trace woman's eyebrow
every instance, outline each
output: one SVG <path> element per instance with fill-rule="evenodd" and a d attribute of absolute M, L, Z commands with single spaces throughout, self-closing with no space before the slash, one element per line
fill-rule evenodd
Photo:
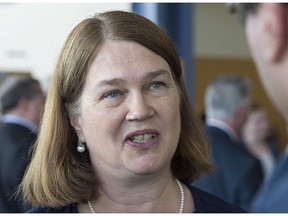
<path fill-rule="evenodd" d="M 119 78 L 112 78 L 114 79 L 104 80 L 100 81 L 97 85 L 98 86 L 104 86 L 109 85 L 114 86 L 123 85 L 127 83 L 127 81 L 123 79 Z"/>
<path fill-rule="evenodd" d="M 152 79 L 158 76 L 162 75 L 167 76 L 168 76 L 169 78 L 170 74 L 167 70 L 159 69 L 160 70 L 150 72 L 147 74 L 145 80 L 146 78 L 148 79 Z"/>
<path fill-rule="evenodd" d="M 110 85 L 111 86 L 116 86 L 123 85 L 127 84 L 127 81 L 121 78 L 112 78 L 114 79 L 101 80 L 97 85 L 98 87 Z M 149 72 L 146 76 L 145 74 L 144 80 L 149 80 L 154 78 L 158 76 L 164 75 L 165 76 L 170 76 L 170 73 L 168 71 L 160 69 L 160 70 Z"/>

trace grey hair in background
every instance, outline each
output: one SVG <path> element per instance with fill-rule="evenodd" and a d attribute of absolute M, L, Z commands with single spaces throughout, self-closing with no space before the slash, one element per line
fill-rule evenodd
<path fill-rule="evenodd" d="M 220 118 L 224 120 L 228 120 L 232 118 L 235 113 L 240 106 L 247 106 L 248 108 L 250 98 L 251 86 L 250 81 L 247 77 L 243 77 L 239 75 L 231 74 L 226 74 L 218 77 L 209 84 L 206 90 L 205 97 L 205 106 L 206 118 Z"/>

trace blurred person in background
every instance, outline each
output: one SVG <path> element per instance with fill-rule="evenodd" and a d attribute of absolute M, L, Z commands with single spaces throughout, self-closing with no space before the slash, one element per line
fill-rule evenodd
<path fill-rule="evenodd" d="M 259 186 L 262 181 L 263 175 L 260 162 L 251 155 L 241 144 L 240 140 L 242 127 L 246 119 L 248 109 L 250 101 L 250 79 L 232 74 L 224 74 L 211 81 L 206 90 L 205 97 L 206 125 L 206 131 L 211 143 L 212 157 L 215 167 L 215 171 L 213 174 L 201 177 L 192 184 L 202 189 L 214 194 L 228 201 L 236 204 L 247 210 Z"/>
<path fill-rule="evenodd" d="M 264 174 L 265 177 L 269 176 L 270 172 L 273 170 L 275 162 L 278 156 L 277 142 L 278 141 L 274 139 L 273 130 L 268 118 L 266 109 L 258 103 L 255 102 L 250 105 L 249 112 L 247 119 L 243 127 L 242 136 L 243 142 L 250 153 L 256 157 L 261 163 Z"/>
<path fill-rule="evenodd" d="M 288 124 L 288 36 L 288 5 L 285 3 L 233 3 L 229 5 L 231 12 L 235 13 L 243 24 L 245 28 L 246 35 L 251 52 L 263 85 L 275 106 L 283 116 Z M 251 211 L 255 212 L 288 213 L 288 146 L 277 162 L 273 171 L 263 184 L 252 205 Z"/>
<path fill-rule="evenodd" d="M 2 117 L 1 115 L 0 134 L 0 213 L 15 213 L 24 212 L 31 207 L 14 196 L 17 188 L 24 174 L 26 168 L 30 161 L 29 151 L 37 136 L 38 127 L 41 116 L 41 112 L 44 101 L 44 96 L 39 82 L 32 78 L 6 78 L 2 84 L 0 89 L 1 95 L 0 100 Z"/>

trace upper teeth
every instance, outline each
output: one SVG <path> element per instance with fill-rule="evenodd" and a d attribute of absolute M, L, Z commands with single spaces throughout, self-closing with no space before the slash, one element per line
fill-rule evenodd
<path fill-rule="evenodd" d="M 130 140 L 135 141 L 133 142 L 138 142 L 143 143 L 148 141 L 154 138 L 154 135 L 152 134 L 146 134 L 142 135 L 137 135 L 130 138 Z"/>

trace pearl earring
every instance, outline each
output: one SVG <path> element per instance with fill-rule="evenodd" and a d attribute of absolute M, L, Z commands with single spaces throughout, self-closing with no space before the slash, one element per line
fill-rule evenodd
<path fill-rule="evenodd" d="M 79 153 L 83 153 L 85 150 L 86 149 L 85 144 L 84 144 L 79 140 L 78 144 L 77 145 L 77 150 Z"/>

